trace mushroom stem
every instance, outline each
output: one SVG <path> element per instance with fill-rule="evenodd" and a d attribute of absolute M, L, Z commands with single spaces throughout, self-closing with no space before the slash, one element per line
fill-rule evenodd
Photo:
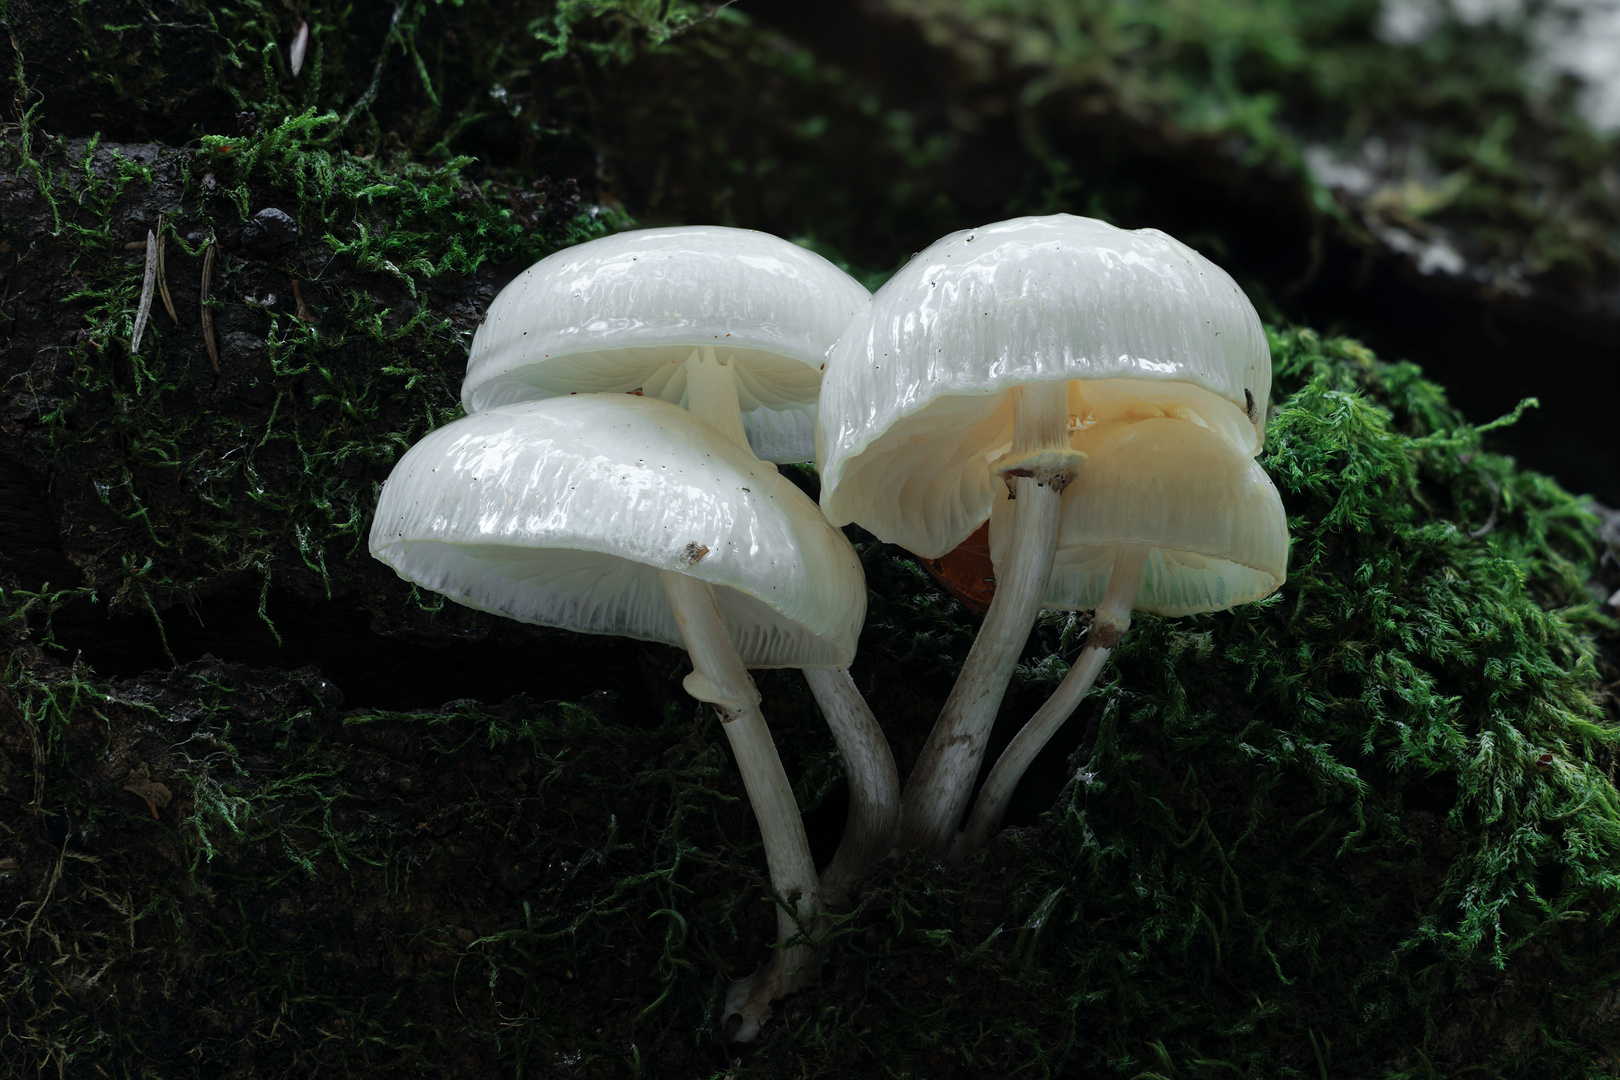
<path fill-rule="evenodd" d="M 833 734 L 849 786 L 849 814 L 840 847 L 820 879 L 820 894 L 824 904 L 845 905 L 855 881 L 891 849 L 899 819 L 899 780 L 891 749 L 871 710 L 854 683 L 849 670 L 805 669 L 803 673 Z"/>
<path fill-rule="evenodd" d="M 728 636 L 710 586 L 699 579 L 667 570 L 661 573 L 662 586 L 695 670 L 682 683 L 689 694 L 716 707 L 732 749 L 762 835 L 772 887 L 786 905 L 778 908 L 778 942 L 785 942 L 800 934 L 800 927 L 813 917 L 818 881 L 796 801 L 759 706 L 760 695 Z M 812 981 L 816 975 L 816 950 L 807 944 L 776 949 L 767 963 L 754 975 L 734 982 L 728 990 L 721 1020 L 723 1030 L 735 1041 L 750 1041 L 771 1013 L 770 1003 Z"/>
<path fill-rule="evenodd" d="M 1104 600 L 1097 606 L 1086 646 L 1056 690 L 1002 752 L 981 789 L 967 825 L 953 847 L 953 859 L 960 863 L 983 848 L 989 836 L 1000 824 L 1015 787 L 1037 754 L 1077 708 L 1130 625 L 1133 602 L 1144 575 L 1150 549 L 1136 545 L 1119 545 Z"/>
<path fill-rule="evenodd" d="M 728 363 L 720 362 L 712 345 L 693 349 L 686 362 L 687 385 L 683 407 L 713 425 L 735 444 L 752 452 L 742 421 L 735 374 Z"/>
<path fill-rule="evenodd" d="M 1013 391 L 1014 433 L 1011 451 L 994 467 L 1003 477 L 1016 504 L 1010 550 L 998 573 L 997 591 L 960 674 L 908 780 L 902 803 L 899 843 L 903 847 L 918 846 L 939 857 L 948 856 L 981 763 L 987 739 L 1006 688 L 1041 605 L 1055 555 L 1061 512 L 1061 494 L 1085 456 L 1068 447 L 1068 385 L 1066 381 L 1020 387 Z"/>
<path fill-rule="evenodd" d="M 843 904 L 855 879 L 891 848 L 898 815 L 898 775 L 886 738 L 847 671 L 805 670 L 804 674 L 833 733 L 850 782 L 850 814 L 843 841 L 823 880 L 823 900 Z M 686 408 L 720 430 L 739 447 L 753 454 L 742 424 L 735 374 L 719 361 L 712 346 L 694 349 L 687 362 Z"/>

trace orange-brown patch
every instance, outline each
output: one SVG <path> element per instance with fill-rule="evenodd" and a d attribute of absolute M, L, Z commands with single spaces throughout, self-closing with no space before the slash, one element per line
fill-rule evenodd
<path fill-rule="evenodd" d="M 953 596 L 972 611 L 982 615 L 987 611 L 995 592 L 995 577 L 990 557 L 989 536 L 989 522 L 987 521 L 956 548 L 937 559 L 918 559 L 922 566 Z"/>

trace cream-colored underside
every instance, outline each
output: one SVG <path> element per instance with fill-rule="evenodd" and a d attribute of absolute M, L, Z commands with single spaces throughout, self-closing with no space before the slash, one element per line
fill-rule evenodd
<path fill-rule="evenodd" d="M 682 636 L 663 594 L 658 567 L 599 552 L 414 541 L 382 547 L 373 553 L 409 580 L 464 605 L 527 623 L 683 646 Z M 831 641 L 813 636 L 760 601 L 731 587 L 712 586 L 728 636 L 747 667 L 842 667 L 852 659 Z"/>
<path fill-rule="evenodd" d="M 1042 604 L 1049 609 L 1094 609 L 1106 593 L 1121 544 L 1149 549 L 1142 582 L 1130 604 L 1135 610 L 1172 616 L 1226 609 L 1275 592 L 1285 579 L 1288 547 L 1286 515 L 1278 493 L 1261 466 L 1208 429 L 1169 417 L 1100 423 L 1073 436 L 1073 445 L 1089 456 L 1063 495 L 1057 553 Z M 1017 507 L 1003 498 L 994 503 L 990 534 L 992 562 L 998 565 L 1007 556 Z"/>
<path fill-rule="evenodd" d="M 1005 483 L 991 472 L 991 465 L 1012 447 L 1013 414 L 1010 393 L 940 397 L 916 413 L 898 421 L 847 464 L 835 490 L 822 503 L 834 523 L 855 521 L 879 537 L 928 558 L 936 558 L 955 548 L 989 517 L 995 501 L 1006 497 Z M 1107 379 L 1069 381 L 1071 445 L 1081 449 L 1085 432 L 1099 424 L 1162 417 L 1180 419 L 1216 435 L 1247 459 L 1257 451 L 1257 429 L 1241 411 L 1223 398 L 1199 386 L 1186 382 Z"/>

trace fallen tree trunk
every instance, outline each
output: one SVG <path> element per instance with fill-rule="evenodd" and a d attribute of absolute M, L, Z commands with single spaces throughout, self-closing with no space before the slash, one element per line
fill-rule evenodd
<path fill-rule="evenodd" d="M 1037 1061 L 1051 1071 L 1413 1072 L 1428 1067 L 1527 1077 L 1610 1067 L 1620 1022 L 1606 985 L 1620 956 L 1613 901 L 1620 817 L 1613 781 L 1616 640 L 1586 590 L 1620 585 L 1579 502 L 1493 453 L 1413 367 L 1381 363 L 1357 343 L 1277 328 L 1275 421 L 1266 457 L 1296 529 L 1290 584 L 1275 603 L 1182 628 L 1144 618 L 1118 656 L 1118 676 L 1035 763 L 985 861 L 963 870 L 890 862 L 858 883 L 821 986 L 790 998 L 745 1062 L 709 1037 L 720 987 L 756 962 L 777 929 L 755 834 L 712 720 L 682 695 L 674 651 L 508 624 L 416 594 L 365 554 L 374 489 L 406 444 L 454 415 L 466 344 L 489 297 L 516 268 L 614 223 L 583 211 L 567 181 L 499 186 L 532 160 L 555 160 L 640 213 L 816 232 L 879 266 L 954 226 L 1023 210 L 1051 176 L 1004 107 L 1032 72 L 993 65 L 968 114 L 910 111 L 746 22 L 708 23 L 636 68 L 534 57 L 549 46 L 521 18 L 489 37 L 493 5 L 361 5 L 321 26 L 303 84 L 287 78 L 282 50 L 305 11 L 246 2 L 203 24 L 204 4 L 107 2 L 74 25 L 61 4 L 11 0 L 0 62 L 26 55 L 0 172 L 0 1073 L 417 1076 L 803 1074 L 807 1062 L 851 1075 L 1004 1076 Z M 973 626 L 900 551 L 864 540 L 872 608 L 855 673 L 905 766 L 916 755 Z M 1069 88 L 1042 106 L 1068 161 L 1126 132 L 1113 191 L 1161 208 L 1178 185 L 1136 187 L 1140 173 L 1204 172 L 1222 148 Z M 758 682 L 822 862 L 842 831 L 839 766 L 800 683 L 767 671 Z M 1060 675 L 1084 622 L 1053 620 L 1033 638 L 990 755 Z M 911 42 L 933 25 L 932 56 L 972 56 L 972 40 L 920 10 L 878 42 Z M 487 175 L 432 155 L 453 127 L 490 152 Z M 150 233 L 165 246 L 138 350 Z M 1298 184 L 1284 249 L 1303 253 L 1309 221 Z M 1187 221 L 1234 222 L 1219 194 L 1189 207 Z M 343 109 L 303 111 L 317 71 Z M 165 49 L 195 77 L 159 81 Z M 173 145 L 94 141 L 97 128 Z"/>

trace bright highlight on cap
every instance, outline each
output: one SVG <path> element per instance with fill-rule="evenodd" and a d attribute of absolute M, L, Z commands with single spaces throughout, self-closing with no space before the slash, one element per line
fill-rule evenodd
<path fill-rule="evenodd" d="M 923 251 L 878 291 L 829 356 L 817 434 L 823 509 L 834 523 L 857 522 L 880 537 L 931 559 L 950 551 L 985 520 L 1006 486 L 991 467 L 1013 442 L 1012 389 L 1067 383 L 1070 429 L 1100 422 L 1170 416 L 1207 428 L 1250 456 L 1260 447 L 1270 380 L 1269 351 L 1262 326 L 1251 304 L 1226 273 L 1189 247 L 1156 230 L 1126 231 L 1093 219 L 1056 215 L 1012 220 L 949 235 Z"/>
<path fill-rule="evenodd" d="M 527 622 L 681 645 L 683 641 L 660 584 L 660 570 L 676 571 L 711 584 L 727 631 L 745 664 L 755 667 L 844 667 L 851 662 L 865 609 L 864 577 L 852 546 L 796 487 L 694 416 L 666 403 L 632 396 L 606 395 L 563 398 L 506 406 L 463 418 L 428 435 L 405 454 L 384 486 L 370 538 L 371 552 L 407 579 L 470 606 Z"/>
<path fill-rule="evenodd" d="M 588 393 L 635 393 L 681 405 L 688 392 L 688 364 L 696 350 L 709 349 L 734 377 L 742 426 L 757 456 L 770 461 L 807 461 L 813 457 L 815 411 L 827 352 L 868 297 L 866 289 L 825 259 L 795 244 L 765 233 L 711 225 L 623 232 L 559 252 L 530 267 L 499 294 L 475 335 L 461 395 L 468 414 L 519 401 Z"/>

